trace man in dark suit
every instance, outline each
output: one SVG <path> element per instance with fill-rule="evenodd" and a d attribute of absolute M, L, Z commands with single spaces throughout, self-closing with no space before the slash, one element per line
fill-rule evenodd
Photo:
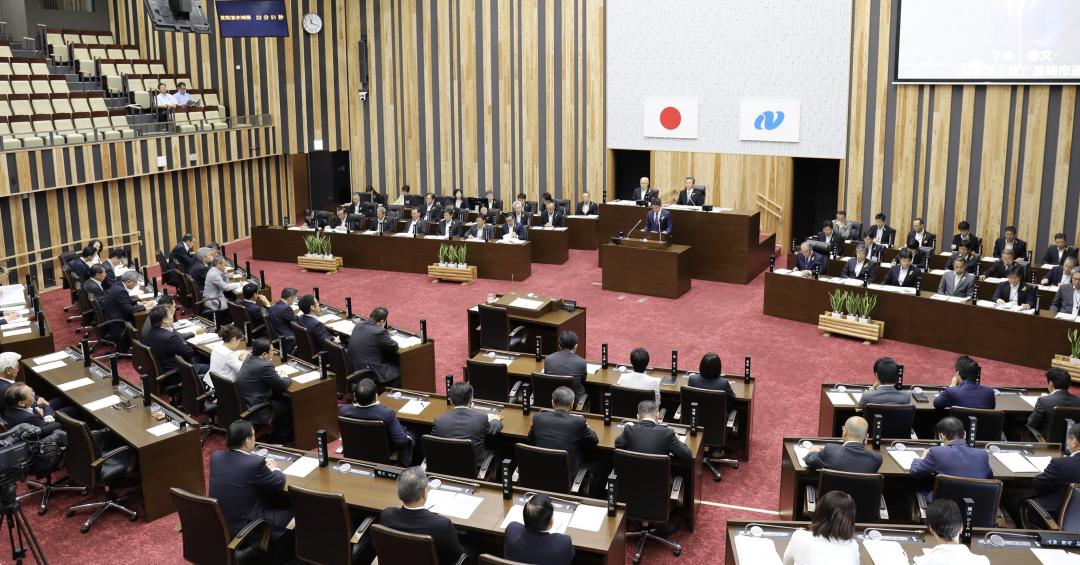
<path fill-rule="evenodd" d="M 575 332 L 567 330 L 561 333 L 558 340 L 559 350 L 546 356 L 544 360 L 544 374 L 574 377 L 572 388 L 576 399 L 584 398 L 586 391 L 584 384 L 587 372 L 587 362 L 576 353 L 579 339 Z"/>
<path fill-rule="evenodd" d="M 311 336 L 315 349 L 314 354 L 325 350 L 325 342 L 329 340 L 336 340 L 329 332 L 324 323 L 317 319 L 321 314 L 321 307 L 314 295 L 309 294 L 301 297 L 298 302 L 300 313 L 296 320 L 297 324 L 304 327 Z"/>
<path fill-rule="evenodd" d="M 877 473 L 882 461 L 882 456 L 875 452 L 866 451 L 865 444 L 868 427 L 867 421 L 859 416 L 853 416 L 847 419 L 842 429 L 842 444 L 830 443 L 822 447 L 814 447 L 805 458 L 806 467 L 813 469 L 829 469 L 847 472 L 868 473 Z"/>
<path fill-rule="evenodd" d="M 531 224 L 532 211 L 530 211 L 531 207 L 523 198 L 525 196 L 522 194 L 520 199 L 513 202 L 509 214 L 513 215 L 516 224 L 520 225 L 526 228 Z"/>
<path fill-rule="evenodd" d="M 470 239 L 476 239 L 485 241 L 493 239 L 493 226 L 488 225 L 485 215 L 481 214 L 477 216 L 475 223 L 468 231 L 467 237 Z"/>
<path fill-rule="evenodd" d="M 936 246 L 936 236 L 925 230 L 925 226 L 922 217 L 913 219 L 912 230 L 907 234 L 906 242 L 909 243 L 913 241 L 917 242 L 918 248 L 930 248 L 933 250 Z"/>
<path fill-rule="evenodd" d="M 182 237 L 180 242 L 171 250 L 169 258 L 172 264 L 173 268 L 182 273 L 188 273 L 193 259 L 193 254 L 195 250 L 195 237 L 191 234 L 186 232 Z"/>
<path fill-rule="evenodd" d="M 383 307 L 377 307 L 372 310 L 368 319 L 355 325 L 349 340 L 347 352 L 350 370 L 354 372 L 369 368 L 375 372 L 377 382 L 384 387 L 400 387 L 400 372 L 397 360 L 398 343 L 388 334 L 388 310 Z"/>
<path fill-rule="evenodd" d="M 263 519 L 270 524 L 270 560 L 274 563 L 283 563 L 293 559 L 293 540 L 292 531 L 286 528 L 293 518 L 285 497 L 286 477 L 273 460 L 253 453 L 256 445 L 253 425 L 245 420 L 236 420 L 228 426 L 226 441 L 227 450 L 213 452 L 210 457 L 209 496 L 216 499 L 228 525 L 231 536 L 235 536 L 252 522 Z"/>
<path fill-rule="evenodd" d="M 286 352 L 291 351 L 295 341 L 295 335 L 289 323 L 296 321 L 296 317 L 291 305 L 296 301 L 297 292 L 296 288 L 286 287 L 281 291 L 279 300 L 267 309 L 267 319 L 275 336 L 285 341 Z"/>
<path fill-rule="evenodd" d="M 1016 226 L 1005 226 L 1004 237 L 998 238 L 995 242 L 992 256 L 1000 258 L 1004 249 L 1011 249 L 1017 259 L 1027 259 L 1027 250 L 1026 243 L 1016 237 Z"/>
<path fill-rule="evenodd" d="M 955 406 L 980 409 L 994 409 L 996 404 L 994 389 L 980 384 L 981 369 L 977 362 L 965 355 L 958 358 L 954 365 L 955 373 L 948 387 L 936 396 L 933 402 L 935 408 L 940 410 Z"/>
<path fill-rule="evenodd" d="M 404 233 L 408 233 L 414 236 L 420 236 L 427 235 L 428 231 L 428 221 L 423 218 L 419 208 L 410 208 L 410 220 L 406 225 L 406 229 Z"/>
<path fill-rule="evenodd" d="M 1057 286 L 1068 283 L 1071 277 L 1071 273 L 1077 266 L 1078 261 L 1077 257 L 1071 256 L 1066 256 L 1061 265 L 1056 265 L 1049 270 L 1039 283 L 1045 286 Z"/>
<path fill-rule="evenodd" d="M 524 225 L 517 223 L 513 214 L 505 214 L 505 224 L 500 229 L 499 234 L 502 239 L 514 239 L 523 240 L 527 239 L 527 233 Z"/>
<path fill-rule="evenodd" d="M 921 268 L 929 268 L 928 257 L 927 253 L 920 248 L 916 240 L 911 240 L 906 243 L 906 248 L 911 254 L 913 263 Z"/>
<path fill-rule="evenodd" d="M 385 206 L 379 206 L 376 210 L 376 215 L 372 220 L 368 227 L 368 231 L 377 233 L 392 234 L 396 232 L 397 223 L 396 219 L 389 218 Z"/>
<path fill-rule="evenodd" d="M 1036 297 L 1035 287 L 1022 281 L 1022 270 L 1017 266 L 1008 270 L 1006 278 L 1008 280 L 1000 282 L 991 299 L 999 304 L 1015 304 L 1019 305 L 1021 309 L 1030 309 L 1035 307 Z"/>
<path fill-rule="evenodd" d="M 956 297 L 970 297 L 975 284 L 976 277 L 967 271 L 967 261 L 961 256 L 954 254 L 951 263 L 953 270 L 945 272 L 941 277 L 937 291 L 938 294 Z"/>
<path fill-rule="evenodd" d="M 1080 457 L 1076 457 L 1080 450 L 1080 424 L 1073 424 L 1067 431 L 1066 443 L 1069 450 L 1069 456 L 1052 459 L 1043 472 L 1032 479 L 1032 486 L 1039 495 L 1035 499 L 1050 515 L 1056 518 L 1066 494 L 1073 483 L 1080 482 Z M 1032 527 L 1045 527 L 1045 524 L 1033 524 Z"/>
<path fill-rule="evenodd" d="M 503 209 L 503 201 L 500 199 L 496 199 L 492 190 L 486 190 L 485 197 L 483 203 L 489 210 L 496 209 Z"/>
<path fill-rule="evenodd" d="M 542 448 L 564 450 L 569 454 L 572 476 L 577 473 L 583 463 L 584 455 L 597 445 L 598 439 L 595 433 L 588 427 L 585 418 L 571 413 L 574 402 L 574 392 L 567 387 L 559 386 L 552 394 L 552 410 L 539 412 L 533 416 L 528 438 L 530 444 Z"/>
<path fill-rule="evenodd" d="M 885 245 L 874 243 L 873 236 L 868 233 L 863 233 L 863 244 L 866 248 L 867 252 L 867 257 L 877 263 L 881 263 L 882 256 L 886 246 Z"/>
<path fill-rule="evenodd" d="M 126 266 L 127 262 L 127 252 L 121 248 L 114 248 L 109 251 L 107 260 L 100 263 L 105 270 L 105 279 L 102 285 L 106 291 L 117 283 L 116 269 Z"/>
<path fill-rule="evenodd" d="M 910 468 L 910 475 L 915 478 L 922 478 L 938 474 L 980 479 L 992 478 L 993 473 L 989 463 L 989 455 L 985 449 L 968 447 L 965 441 L 965 428 L 959 419 L 950 416 L 942 419 L 936 424 L 936 433 L 942 445 L 932 447 L 923 451 L 921 458 L 915 459 Z"/>
<path fill-rule="evenodd" d="M 352 194 L 350 203 L 346 205 L 346 209 L 348 213 L 353 214 L 363 214 L 363 205 L 361 197 L 361 193 L 357 192 Z"/>
<path fill-rule="evenodd" d="M 1020 270 L 1021 278 L 1025 280 L 1027 279 L 1025 266 L 1017 261 L 1012 250 L 1004 250 L 1001 255 L 1000 259 L 994 263 L 991 267 L 982 273 L 979 280 L 984 280 L 989 277 L 998 278 L 1002 278 L 1006 277 L 1009 270 L 1015 267 Z"/>
<path fill-rule="evenodd" d="M 200 247 L 195 254 L 195 258 L 192 262 L 187 273 L 192 279 L 196 289 L 202 292 L 205 286 L 206 278 L 210 268 L 209 264 L 212 257 L 211 249 L 206 247 Z"/>
<path fill-rule="evenodd" d="M 645 232 L 649 232 L 660 233 L 664 235 L 670 235 L 672 231 L 672 219 L 670 210 L 664 210 L 658 197 L 651 200 L 651 208 L 646 214 L 646 219 L 644 229 Z"/>
<path fill-rule="evenodd" d="M 919 268 L 913 264 L 913 259 L 910 250 L 906 249 L 901 249 L 897 256 L 898 260 L 892 267 L 887 274 L 883 282 L 884 285 L 912 288 L 916 288 L 921 277 L 921 272 Z"/>
<path fill-rule="evenodd" d="M 442 219 L 437 226 L 436 235 L 449 239 L 453 237 L 459 237 L 461 234 L 461 229 L 460 222 L 454 218 L 455 210 L 448 207 L 441 210 Z"/>
<path fill-rule="evenodd" d="M 639 186 L 634 189 L 632 197 L 632 200 L 637 201 L 644 201 L 649 202 L 659 196 L 659 192 L 656 190 L 650 187 L 650 181 L 648 177 L 641 177 L 639 180 Z"/>
<path fill-rule="evenodd" d="M 340 231 L 348 231 L 353 228 L 348 219 L 349 212 L 347 207 L 338 207 L 335 212 L 335 216 L 331 220 L 329 226 L 330 227 Z"/>
<path fill-rule="evenodd" d="M 528 201 L 525 193 L 518 193 L 515 200 L 512 204 L 511 208 L 517 210 L 520 203 L 520 213 L 531 215 L 537 213 L 537 206 L 535 203 Z M 519 218 L 517 222 L 527 225 L 529 223 Z"/>
<path fill-rule="evenodd" d="M 882 212 L 875 215 L 874 224 L 867 229 L 866 234 L 872 238 L 874 243 L 886 246 L 891 246 L 895 240 L 895 229 L 888 226 L 886 222 L 887 218 Z"/>
<path fill-rule="evenodd" d="M 1054 235 L 1055 244 L 1047 248 L 1042 257 L 1042 264 L 1061 265 L 1066 257 L 1077 257 L 1078 252 L 1077 248 L 1067 245 L 1067 240 L 1064 233 L 1059 232 Z"/>
<path fill-rule="evenodd" d="M 599 211 L 597 204 L 591 201 L 590 193 L 587 191 L 582 192 L 582 199 L 578 204 L 576 210 L 577 215 L 598 215 Z"/>
<path fill-rule="evenodd" d="M 31 387 L 22 382 L 16 382 L 5 388 L 2 396 L 3 406 L 3 417 L 9 429 L 20 424 L 26 423 L 40 428 L 55 421 L 53 408 L 47 403 L 38 400 L 39 398 Z"/>
<path fill-rule="evenodd" d="M 824 272 L 825 266 L 824 257 L 820 254 L 813 250 L 810 243 L 804 241 L 800 246 L 800 250 L 796 257 L 796 271 L 803 271 L 803 275 L 809 277 L 815 272 L 820 274 Z"/>
<path fill-rule="evenodd" d="M 93 263 L 96 252 L 93 247 L 88 246 L 83 248 L 79 256 L 68 263 L 69 269 L 75 274 L 79 281 L 86 281 L 90 276 L 90 269 Z"/>
<path fill-rule="evenodd" d="M 1061 312 L 1074 315 L 1080 311 L 1080 273 L 1070 273 L 1069 281 L 1060 285 L 1051 304 L 1050 309 L 1055 314 Z"/>
<path fill-rule="evenodd" d="M 540 223 L 541 226 L 559 227 L 564 227 L 565 225 L 564 215 L 561 211 L 557 210 L 554 201 L 549 201 L 545 203 L 545 207 L 541 214 Z"/>
<path fill-rule="evenodd" d="M 113 320 L 126 321 L 134 325 L 135 321 L 134 314 L 154 305 L 152 301 L 138 303 L 129 295 L 129 291 L 137 287 L 139 280 L 139 274 L 134 271 L 127 271 L 120 278 L 121 284 L 115 285 L 107 292 L 102 302 L 103 312 L 107 320 Z M 110 328 L 108 333 L 112 336 L 119 336 L 123 343 L 121 349 L 125 349 L 131 345 L 126 342 L 126 336 L 122 323 L 116 322 Z"/>
<path fill-rule="evenodd" d="M 684 189 L 679 192 L 677 203 L 678 205 L 695 206 L 702 206 L 705 202 L 705 191 L 703 187 L 699 188 L 695 187 L 695 179 L 692 177 L 686 177 L 684 180 Z"/>
<path fill-rule="evenodd" d="M 954 234 L 951 245 L 951 249 L 955 251 L 959 249 L 961 245 L 966 245 L 969 250 L 973 252 L 979 252 L 980 243 L 978 237 L 971 233 L 971 227 L 969 222 L 962 221 L 957 224 L 958 233 Z"/>
<path fill-rule="evenodd" d="M 428 480 L 423 469 L 419 467 L 411 467 L 402 471 L 397 478 L 398 497 L 403 503 L 403 507 L 389 507 L 380 512 L 379 523 L 383 526 L 407 533 L 430 536 L 434 542 L 440 565 L 453 565 L 464 552 L 461 546 L 454 526 L 450 519 L 430 511 L 426 507 L 429 490 Z"/>
<path fill-rule="evenodd" d="M 244 308 L 251 320 L 252 331 L 256 329 L 262 325 L 264 317 L 265 309 L 271 306 L 267 298 L 258 292 L 259 286 L 257 283 L 248 281 L 241 289 L 242 298 L 236 303 Z"/>
<path fill-rule="evenodd" d="M 489 418 L 486 412 L 473 409 L 472 405 L 473 397 L 473 387 L 464 381 L 453 384 L 447 394 L 454 409 L 435 418 L 432 430 L 432 434 L 436 436 L 454 439 L 468 439 L 473 443 L 475 462 L 478 468 L 488 454 L 484 445 L 486 436 L 498 434 L 502 428 L 502 414 L 497 414 Z"/>
<path fill-rule="evenodd" d="M 421 210 L 421 216 L 430 222 L 438 222 L 442 214 L 441 208 L 435 200 L 435 197 L 433 193 L 427 193 L 424 198 L 424 204 Z"/>
<path fill-rule="evenodd" d="M 957 258 L 964 258 L 966 265 L 965 270 L 971 274 L 975 274 L 979 267 L 980 259 L 978 255 L 974 253 L 970 247 L 968 242 L 961 242 L 955 252 L 951 254 L 948 264 L 952 265 Z"/>
<path fill-rule="evenodd" d="M 843 239 L 834 232 L 832 222 L 823 222 L 821 230 L 814 236 L 813 240 L 819 242 L 827 244 L 827 249 L 834 254 L 839 255 L 843 247 Z"/>
<path fill-rule="evenodd" d="M 350 396 L 351 403 L 343 405 L 339 408 L 339 415 L 345 417 L 359 420 L 380 421 L 384 424 L 391 447 L 398 455 L 398 462 L 404 465 L 410 465 L 412 449 L 416 442 L 416 436 L 411 432 L 407 431 L 398 419 L 394 410 L 380 404 L 377 397 L 377 388 L 375 382 L 369 378 L 365 378 L 351 385 Z"/>
<path fill-rule="evenodd" d="M 1067 371 L 1058 367 L 1054 367 L 1048 370 L 1046 374 L 1048 394 L 1039 397 L 1036 401 L 1034 408 L 1027 421 L 1029 427 L 1046 433 L 1045 425 L 1049 424 L 1049 417 L 1055 407 L 1080 407 L 1080 398 L 1070 393 L 1071 377 Z"/>
<path fill-rule="evenodd" d="M 176 355 L 193 365 L 197 375 L 205 374 L 209 369 L 209 365 L 196 361 L 194 349 L 176 332 L 172 330 L 172 320 L 169 316 L 169 307 L 162 305 L 157 305 L 152 308 L 149 314 L 150 330 L 144 337 L 143 344 L 150 349 L 156 360 L 159 371 L 164 374 L 177 370 Z M 164 384 L 173 385 L 179 384 L 180 379 L 178 374 L 174 374 L 166 380 Z"/>
<path fill-rule="evenodd" d="M 896 384 L 899 379 L 899 365 L 890 357 L 883 357 L 876 360 L 873 366 L 873 370 L 875 377 L 875 384 L 868 390 L 863 393 L 859 401 L 860 408 L 864 410 L 867 404 L 891 404 L 906 405 L 912 403 L 912 395 L 909 389 L 897 389 Z"/>
<path fill-rule="evenodd" d="M 532 495 L 523 508 L 523 524 L 515 521 L 507 525 L 504 535 L 504 558 L 511 561 L 541 565 L 569 565 L 573 562 L 575 553 L 572 539 L 566 534 L 548 532 L 554 524 L 553 517 L 554 508 L 550 498 L 542 494 Z"/>
<path fill-rule="evenodd" d="M 679 439 L 671 428 L 658 423 L 658 407 L 656 401 L 646 400 L 639 403 L 638 410 L 638 422 L 634 423 L 627 422 L 622 432 L 615 440 L 614 446 L 619 449 L 651 454 L 670 455 L 677 459 L 688 463 L 693 457 L 688 447 Z"/>
<path fill-rule="evenodd" d="M 270 402 L 273 407 L 273 426 L 271 443 L 281 443 L 290 439 L 292 435 L 291 399 L 284 394 L 292 383 L 291 379 L 278 374 L 272 361 L 273 355 L 269 339 L 259 338 L 253 341 L 251 352 L 244 361 L 237 376 L 236 385 L 242 401 L 242 409 L 247 409 L 263 402 Z M 252 419 L 254 423 L 264 424 L 270 421 L 270 415 L 264 409 L 254 415 Z"/>
<path fill-rule="evenodd" d="M 88 299 L 93 300 L 100 300 L 104 299 L 106 291 L 104 288 L 104 282 L 106 278 L 105 271 L 102 265 L 95 265 L 90 268 L 89 274 L 89 278 L 83 283 L 82 288 Z"/>

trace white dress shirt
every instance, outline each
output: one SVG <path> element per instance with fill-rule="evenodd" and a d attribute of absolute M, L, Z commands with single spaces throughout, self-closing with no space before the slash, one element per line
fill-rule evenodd
<path fill-rule="evenodd" d="M 159 92 L 156 97 L 156 102 L 159 107 L 171 105 L 180 105 L 176 99 L 172 94 Z"/>
<path fill-rule="evenodd" d="M 807 530 L 797 530 L 792 535 L 783 556 L 783 565 L 859 565 L 861 561 L 858 543 L 854 540 L 838 541 L 816 536 Z"/>
<path fill-rule="evenodd" d="M 915 565 L 989 565 L 990 561 L 987 556 L 973 554 L 967 546 L 955 543 L 940 544 L 928 550 L 922 555 L 916 555 L 913 559 Z"/>
<path fill-rule="evenodd" d="M 631 371 L 625 373 L 620 376 L 616 384 L 622 387 L 633 388 L 647 390 L 654 390 L 656 402 L 660 402 L 660 391 L 659 387 L 661 379 L 646 374 Z"/>
<path fill-rule="evenodd" d="M 1014 286 L 1010 284 L 1010 290 L 1009 297 L 1007 301 L 1009 303 L 1018 303 L 1018 293 L 1019 285 Z"/>

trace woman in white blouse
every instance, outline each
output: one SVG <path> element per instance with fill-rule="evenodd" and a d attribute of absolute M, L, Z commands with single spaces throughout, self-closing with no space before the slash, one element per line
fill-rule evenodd
<path fill-rule="evenodd" d="M 859 546 L 855 539 L 855 503 L 852 497 L 843 491 L 830 491 L 818 500 L 809 530 L 798 530 L 792 535 L 783 557 L 784 565 L 859 565 L 860 560 Z"/>
<path fill-rule="evenodd" d="M 210 360 L 210 369 L 205 378 L 208 387 L 212 388 L 209 372 L 229 380 L 235 380 L 244 361 L 249 353 L 247 349 L 243 331 L 234 325 L 230 324 L 221 327 L 217 333 L 223 342 L 213 345 Z"/>

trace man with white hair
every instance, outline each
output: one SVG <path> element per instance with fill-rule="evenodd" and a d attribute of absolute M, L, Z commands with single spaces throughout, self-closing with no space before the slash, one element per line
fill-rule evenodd
<path fill-rule="evenodd" d="M 800 251 L 796 256 L 796 270 L 803 271 L 803 276 L 811 276 L 815 271 L 822 275 L 824 270 L 824 259 L 822 255 L 813 250 L 810 242 L 803 242 L 800 246 Z"/>
<path fill-rule="evenodd" d="M 650 187 L 650 179 L 647 177 L 641 177 L 639 180 L 639 187 L 635 188 L 632 199 L 636 201 L 650 201 L 655 198 L 659 198 L 659 191 Z"/>
<path fill-rule="evenodd" d="M 206 277 L 209 270 L 209 265 L 213 255 L 212 249 L 208 247 L 199 247 L 195 253 L 195 260 L 192 261 L 188 274 L 192 279 L 196 288 L 203 289 L 205 284 Z"/>

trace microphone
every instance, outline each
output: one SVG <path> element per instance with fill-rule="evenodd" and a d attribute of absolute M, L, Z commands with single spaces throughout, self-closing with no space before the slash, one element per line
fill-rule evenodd
<path fill-rule="evenodd" d="M 789 531 L 797 531 L 803 528 L 769 524 L 753 523 L 753 522 L 745 525 L 742 532 L 743 535 L 748 535 L 754 537 L 762 537 L 767 536 L 765 528 Z"/>
<path fill-rule="evenodd" d="M 630 233 L 631 233 L 640 225 L 643 220 L 638 220 L 638 221 L 627 233 L 625 237 L 629 237 Z"/>
<path fill-rule="evenodd" d="M 1038 535 L 1014 533 L 1015 532 L 993 531 L 984 533 L 983 542 L 995 547 L 1004 547 L 1008 545 L 1022 545 L 1031 546 L 1021 542 L 1010 542 L 1006 540 L 1006 536 L 1013 538 L 1040 539 Z"/>
<path fill-rule="evenodd" d="M 887 541 L 908 541 L 915 536 L 922 537 L 925 533 L 927 529 L 921 528 L 909 530 L 901 529 L 873 528 L 866 528 L 863 533 L 863 538 L 878 541 L 878 540 Z M 902 536 L 885 536 L 880 532 L 888 532 L 903 533 L 908 535 Z"/>

